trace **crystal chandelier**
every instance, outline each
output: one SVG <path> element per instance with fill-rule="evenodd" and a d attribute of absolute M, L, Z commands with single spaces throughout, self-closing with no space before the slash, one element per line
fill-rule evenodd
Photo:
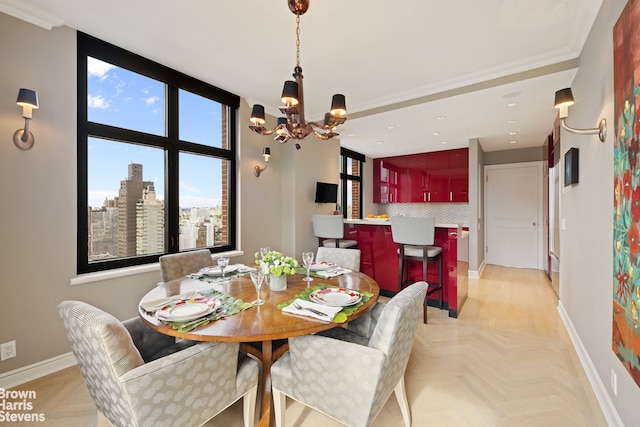
<path fill-rule="evenodd" d="M 274 140 L 284 143 L 291 139 L 301 140 L 312 133 L 321 140 L 327 140 L 339 134 L 334 132 L 336 127 L 346 121 L 346 103 L 344 94 L 333 94 L 330 112 L 325 113 L 323 124 L 312 122 L 306 122 L 304 112 L 303 81 L 302 69 L 300 65 L 300 18 L 308 9 L 310 0 L 288 0 L 289 9 L 296 15 L 296 64 L 293 75 L 295 80 L 285 81 L 281 99 L 284 105 L 279 107 L 280 112 L 286 116 L 277 118 L 276 127 L 271 130 L 264 127 L 265 119 L 265 110 L 263 105 L 257 104 L 253 105 L 250 121 L 254 123 L 248 127 L 261 135 L 276 134 Z M 295 148 L 299 149 L 301 145 L 297 144 Z"/>

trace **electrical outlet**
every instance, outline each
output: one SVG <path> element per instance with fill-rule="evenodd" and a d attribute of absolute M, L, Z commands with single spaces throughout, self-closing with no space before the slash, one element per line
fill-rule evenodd
<path fill-rule="evenodd" d="M 15 340 L 13 341 L 8 342 L 1 344 L 0 345 L 0 361 L 3 361 L 11 358 L 16 357 L 16 344 Z"/>
<path fill-rule="evenodd" d="M 614 395 L 617 395 L 617 376 L 613 369 L 611 371 L 611 388 L 613 392 Z"/>

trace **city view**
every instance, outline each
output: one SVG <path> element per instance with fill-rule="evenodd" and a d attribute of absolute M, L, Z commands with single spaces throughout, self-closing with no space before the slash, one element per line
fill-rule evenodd
<path fill-rule="evenodd" d="M 143 164 L 132 163 L 128 165 L 127 178 L 120 181 L 116 197 L 105 199 L 100 207 L 88 206 L 88 247 L 89 261 L 93 261 L 142 255 L 156 254 L 165 252 L 164 242 L 165 236 L 165 212 L 163 200 L 157 197 L 154 182 L 143 180 Z M 179 246 L 182 250 L 187 249 L 215 246 L 222 243 L 222 216 L 221 205 L 213 207 L 198 207 L 180 208 L 180 219 Z"/>

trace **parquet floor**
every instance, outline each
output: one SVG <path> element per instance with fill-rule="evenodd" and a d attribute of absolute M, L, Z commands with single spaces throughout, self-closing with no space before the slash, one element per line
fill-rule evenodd
<path fill-rule="evenodd" d="M 429 307 L 429 324 L 419 326 L 405 378 L 414 426 L 446 427 L 556 427 L 605 427 L 606 423 L 557 312 L 555 295 L 542 271 L 486 266 L 482 280 L 469 279 L 469 297 L 458 319 L 448 318 L 445 312 Z M 16 388 L 38 392 L 33 411 L 46 413 L 46 425 L 52 427 L 95 427 L 95 409 L 77 369 L 73 367 Z M 332 427 L 340 424 L 289 399 L 286 426 Z M 384 427 L 403 425 L 397 402 L 392 396 L 372 427 Z M 225 427 L 242 426 L 241 404 L 237 403 L 205 425 Z"/>

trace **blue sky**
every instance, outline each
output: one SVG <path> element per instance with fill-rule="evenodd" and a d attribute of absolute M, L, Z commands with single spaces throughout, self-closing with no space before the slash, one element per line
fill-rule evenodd
<path fill-rule="evenodd" d="M 126 128 L 162 136 L 165 132 L 165 87 L 162 83 L 101 61 L 90 58 L 88 62 L 88 117 L 90 121 Z M 127 178 L 127 165 L 131 163 L 143 164 L 143 179 L 154 182 L 158 200 L 164 200 L 164 150 L 132 144 L 91 138 L 89 142 L 88 197 L 90 206 L 99 207 L 106 197 L 111 198 L 117 196 L 120 181 Z M 180 158 L 180 207 L 212 207 L 221 203 L 221 160 L 181 153 Z M 180 110 L 180 139 L 220 147 L 221 123 L 220 104 L 185 91 L 179 91 Z"/>

